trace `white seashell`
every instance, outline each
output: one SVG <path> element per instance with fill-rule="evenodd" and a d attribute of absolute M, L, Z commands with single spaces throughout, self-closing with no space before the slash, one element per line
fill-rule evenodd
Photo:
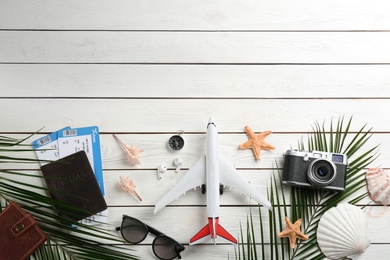
<path fill-rule="evenodd" d="M 363 253 L 370 244 L 370 242 L 367 238 L 367 218 L 365 213 L 357 207 L 346 203 L 342 203 L 324 213 L 319 222 L 317 230 L 317 241 L 321 250 L 325 256 L 331 259 L 339 259 L 345 257 L 353 258 Z"/>
<path fill-rule="evenodd" d="M 367 187 L 370 194 L 370 196 L 373 201 L 382 203 L 384 205 L 389 205 L 390 201 L 390 172 L 382 169 L 383 168 L 370 168 L 367 172 L 366 177 L 367 183 Z"/>

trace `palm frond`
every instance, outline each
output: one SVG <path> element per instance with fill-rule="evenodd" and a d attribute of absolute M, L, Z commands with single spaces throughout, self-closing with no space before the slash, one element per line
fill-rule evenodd
<path fill-rule="evenodd" d="M 124 242 L 121 238 L 110 231 L 99 227 L 86 225 L 81 223 L 71 223 L 78 227 L 76 228 L 65 223 L 70 221 L 58 215 L 55 210 L 59 206 L 64 209 L 79 210 L 71 206 L 53 199 L 47 194 L 47 189 L 42 186 L 33 184 L 28 181 L 28 178 L 36 178 L 41 179 L 43 175 L 37 175 L 4 169 L 0 169 L 0 203 L 1 209 L 5 207 L 8 202 L 13 201 L 17 202 L 25 211 L 33 215 L 41 228 L 48 236 L 48 241 L 34 253 L 33 259 L 130 259 L 139 259 L 133 254 L 134 251 L 113 245 L 106 246 L 101 242 L 120 244 Z M 22 143 L 28 138 L 18 139 L 5 136 L 0 136 L 0 152 L 8 152 L 32 151 L 28 144 Z M 39 161 L 33 158 L 12 156 L 0 156 L 0 163 L 35 163 Z M 15 179 L 23 179 L 23 181 L 18 181 Z"/>
<path fill-rule="evenodd" d="M 281 178 L 281 168 L 276 164 L 276 169 L 271 179 L 271 184 L 268 190 L 269 199 L 273 205 L 273 211 L 267 214 L 265 209 L 259 206 L 259 218 L 261 227 L 257 233 L 254 228 L 247 229 L 248 236 L 254 237 L 260 233 L 261 243 L 262 259 L 323 259 L 324 257 L 318 246 L 316 238 L 316 232 L 319 220 L 324 213 L 341 202 L 347 201 L 352 204 L 356 204 L 368 195 L 364 188 L 366 184 L 365 177 L 365 169 L 378 157 L 377 152 L 378 146 L 370 148 L 365 147 L 372 134 L 370 129 L 366 130 L 366 124 L 355 133 L 351 132 L 352 116 L 347 122 L 344 117 L 340 117 L 335 125 L 332 119 L 327 129 L 325 122 L 321 124 L 315 121 L 311 134 L 307 137 L 307 144 L 304 143 L 302 138 L 298 143 L 298 148 L 303 151 L 306 146 L 310 150 L 347 154 L 349 166 L 346 175 L 346 184 L 345 191 L 338 193 L 326 190 L 309 189 L 297 187 L 287 187 L 282 185 Z M 294 249 L 291 249 L 286 241 L 277 237 L 277 234 L 284 229 L 284 216 L 288 216 L 293 222 L 302 217 L 302 232 L 309 236 L 308 241 L 302 241 L 298 240 Z M 257 256 L 248 255 L 244 247 L 238 256 L 247 256 L 247 259 L 257 259 Z M 250 244 L 248 251 L 254 252 L 253 247 L 257 247 L 261 245 L 255 243 Z M 263 218 L 268 215 L 269 228 L 263 226 L 266 223 Z M 269 229 L 269 242 L 265 242 L 266 232 Z M 249 226 L 254 224 L 252 214 L 249 220 Z M 288 191 L 289 193 L 289 202 L 286 201 Z M 267 256 L 264 252 L 270 253 Z"/>

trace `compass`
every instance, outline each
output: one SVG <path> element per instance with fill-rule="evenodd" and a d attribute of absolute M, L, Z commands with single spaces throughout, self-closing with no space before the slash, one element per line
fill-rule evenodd
<path fill-rule="evenodd" d="M 183 148 L 184 144 L 184 140 L 181 136 L 182 132 L 183 133 L 181 130 L 181 132 L 175 135 L 174 135 L 169 139 L 168 144 L 169 148 L 175 151 L 180 150 Z"/>

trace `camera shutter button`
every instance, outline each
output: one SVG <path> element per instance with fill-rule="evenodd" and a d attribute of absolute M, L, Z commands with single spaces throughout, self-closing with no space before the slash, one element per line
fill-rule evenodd
<path fill-rule="evenodd" d="M 305 154 L 303 158 L 304 161 L 309 161 L 309 157 L 308 154 Z"/>

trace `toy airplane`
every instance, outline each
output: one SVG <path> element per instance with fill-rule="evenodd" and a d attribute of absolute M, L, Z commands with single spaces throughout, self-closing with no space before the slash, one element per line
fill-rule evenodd
<path fill-rule="evenodd" d="M 220 184 L 236 187 L 256 201 L 271 210 L 271 203 L 257 191 L 237 173 L 235 169 L 218 156 L 217 147 L 217 127 L 214 119 L 210 117 L 207 127 L 207 132 L 206 136 L 207 144 L 207 150 L 205 155 L 200 158 L 196 163 L 188 172 L 155 206 L 155 213 L 180 196 L 190 189 L 206 184 L 208 224 L 198 232 L 195 236 L 190 239 L 190 245 L 196 244 L 213 239 L 215 244 L 217 238 L 220 237 L 235 244 L 238 241 L 219 224 L 219 206 Z"/>

